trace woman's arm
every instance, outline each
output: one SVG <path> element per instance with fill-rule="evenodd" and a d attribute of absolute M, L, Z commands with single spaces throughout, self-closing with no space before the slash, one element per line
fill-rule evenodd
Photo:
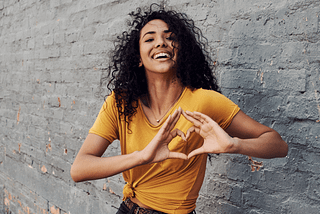
<path fill-rule="evenodd" d="M 101 157 L 104 152 L 107 148 L 110 143 L 105 139 L 97 135 L 89 133 L 75 159 L 70 172 L 72 179 L 76 182 L 99 179 L 109 177 L 129 169 L 140 164 L 140 158 L 136 152 L 129 154 L 110 157 Z"/>
<path fill-rule="evenodd" d="M 236 116 L 233 119 L 226 131 L 229 135 L 233 136 L 234 142 L 233 153 L 243 154 L 250 156 L 263 158 L 267 158 L 286 157 L 288 150 L 288 146 L 286 142 L 282 140 L 281 136 L 273 129 L 261 124 L 254 120 L 250 117 L 240 110 Z"/>
<path fill-rule="evenodd" d="M 204 143 L 203 146 L 191 152 L 188 156 L 190 158 L 195 155 L 203 153 L 236 153 L 261 158 L 266 158 L 285 157 L 288 151 L 288 147 L 279 134 L 274 130 L 257 122 L 245 114 L 240 110 L 234 118 L 229 126 L 225 131 L 214 121 L 208 116 L 198 112 L 183 112 L 183 115 L 195 125 L 187 132 L 187 137 L 194 131 L 201 135 L 204 139 Z"/>
<path fill-rule="evenodd" d="M 105 178 L 125 171 L 140 165 L 158 162 L 171 158 L 176 158 L 187 159 L 186 155 L 182 153 L 172 152 L 168 149 L 168 145 L 171 141 L 174 138 L 178 135 L 184 139 L 186 138 L 181 131 L 177 129 L 172 130 L 179 119 L 182 111 L 182 109 L 178 109 L 171 115 L 167 119 L 160 129 L 156 136 L 152 140 L 143 150 L 134 152 L 130 154 L 108 157 L 101 157 L 110 143 L 106 139 L 94 134 L 88 134 L 88 135 L 75 159 L 70 172 L 72 179 L 76 182 Z"/>

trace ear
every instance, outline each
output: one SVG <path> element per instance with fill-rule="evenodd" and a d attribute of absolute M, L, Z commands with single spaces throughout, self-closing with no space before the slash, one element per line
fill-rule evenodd
<path fill-rule="evenodd" d="M 143 65 L 140 57 L 139 66 L 140 67 L 144 66 Z"/>

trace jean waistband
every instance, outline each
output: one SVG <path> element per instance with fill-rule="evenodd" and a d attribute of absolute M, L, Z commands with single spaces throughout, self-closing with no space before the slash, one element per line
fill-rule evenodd
<path fill-rule="evenodd" d="M 127 198 L 124 202 L 124 204 L 128 207 L 130 211 L 129 214 L 166 214 L 166 213 L 159 211 L 143 208 L 138 205 L 130 200 L 130 198 Z M 188 214 L 196 214 L 195 210 L 193 210 L 193 211 Z"/>

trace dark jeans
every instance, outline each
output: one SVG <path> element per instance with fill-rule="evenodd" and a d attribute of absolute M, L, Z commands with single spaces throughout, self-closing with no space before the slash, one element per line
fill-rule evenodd
<path fill-rule="evenodd" d="M 134 211 L 134 210 L 138 205 L 135 204 L 132 208 L 131 210 L 126 206 L 124 202 L 122 202 L 116 214 L 136 214 L 132 212 Z M 165 214 L 165 213 L 158 211 L 154 211 L 151 213 L 158 214 Z M 197 214 L 195 213 L 197 212 L 193 211 L 188 214 Z"/>

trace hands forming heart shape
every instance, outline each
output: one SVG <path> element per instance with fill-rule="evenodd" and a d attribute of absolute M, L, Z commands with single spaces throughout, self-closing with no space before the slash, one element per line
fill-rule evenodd
<path fill-rule="evenodd" d="M 230 152 L 234 144 L 234 139 L 227 134 L 217 123 L 208 116 L 204 114 L 198 112 L 194 112 L 184 111 L 179 107 L 173 114 L 169 116 L 156 135 L 148 145 L 141 151 L 141 159 L 143 164 L 159 162 L 167 159 L 174 158 L 178 158 L 186 160 L 196 155 L 207 153 L 226 153 Z M 168 145 L 175 137 L 179 135 L 182 139 L 186 141 L 192 132 L 198 133 L 204 140 L 203 145 L 199 148 L 194 150 L 187 155 L 182 153 L 176 152 L 171 152 L 168 147 Z M 193 123 L 193 126 L 188 129 L 186 136 L 181 130 L 177 129 L 172 130 L 181 116 L 181 114 L 188 120 Z"/>

